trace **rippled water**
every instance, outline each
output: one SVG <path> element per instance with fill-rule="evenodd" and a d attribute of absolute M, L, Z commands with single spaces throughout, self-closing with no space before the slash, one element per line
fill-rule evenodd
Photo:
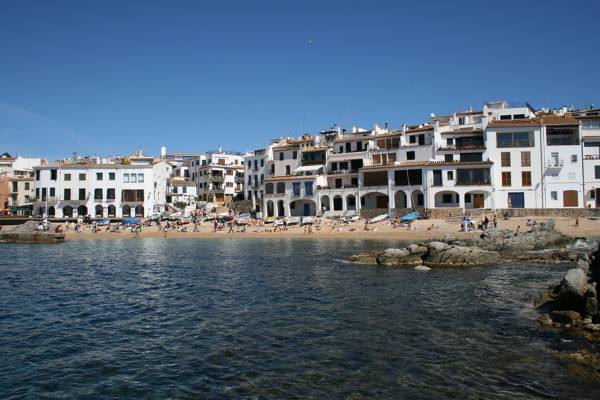
<path fill-rule="evenodd" d="M 317 398 L 321 399 L 364 398 L 415 399 L 444 398 L 600 398 L 600 386 L 580 385 L 552 353 L 561 342 L 552 334 L 537 331 L 530 303 L 542 288 L 559 280 L 565 266 L 520 265 L 425 272 L 354 265 L 342 262 L 351 252 L 370 247 L 386 247 L 389 243 L 323 240 L 206 240 L 116 239 L 67 242 L 62 245 L 5 245 L 0 248 L 0 398 Z"/>

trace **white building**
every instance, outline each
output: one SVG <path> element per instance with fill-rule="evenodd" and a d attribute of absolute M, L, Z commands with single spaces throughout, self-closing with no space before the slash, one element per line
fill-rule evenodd
<path fill-rule="evenodd" d="M 163 212 L 166 204 L 167 183 L 172 171 L 172 166 L 166 160 L 149 157 L 131 157 L 120 161 L 92 160 L 59 162 L 35 167 L 35 197 L 34 212 L 38 215 L 46 214 L 51 217 L 62 218 L 71 218 L 88 215 L 100 218 L 119 218 L 133 216 L 146 217 L 154 213 Z"/>
<path fill-rule="evenodd" d="M 0 159 L 0 215 L 26 216 L 32 214 L 34 193 L 33 188 L 33 167 L 42 163 L 41 158 L 34 158 L 12 157 L 8 154 L 4 154 Z"/>
<path fill-rule="evenodd" d="M 219 151 L 206 154 L 188 161 L 189 174 L 196 184 L 198 196 L 200 200 L 218 205 L 229 205 L 239 194 L 243 194 L 244 190 L 244 155 Z"/>

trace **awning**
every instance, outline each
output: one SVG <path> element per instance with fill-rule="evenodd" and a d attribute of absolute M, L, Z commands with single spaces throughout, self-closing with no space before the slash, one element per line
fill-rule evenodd
<path fill-rule="evenodd" d="M 307 166 L 303 166 L 296 168 L 295 172 L 315 172 L 324 167 L 322 166 L 324 165 L 311 165 Z"/>

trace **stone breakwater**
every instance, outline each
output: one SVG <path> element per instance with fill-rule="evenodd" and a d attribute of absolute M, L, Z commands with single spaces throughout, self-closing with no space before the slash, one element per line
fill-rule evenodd
<path fill-rule="evenodd" d="M 565 247 L 575 240 L 571 237 L 563 234 L 555 229 L 554 220 L 534 226 L 530 231 L 517 234 L 511 230 L 491 229 L 484 232 L 478 237 L 462 240 L 456 240 L 448 236 L 442 241 L 429 241 L 417 243 L 401 248 L 389 248 L 382 251 L 374 251 L 359 253 L 351 256 L 350 260 L 354 263 L 388 266 L 411 267 L 423 266 L 430 267 L 467 267 L 519 260 L 537 262 L 575 262 L 585 256 L 580 252 Z"/>

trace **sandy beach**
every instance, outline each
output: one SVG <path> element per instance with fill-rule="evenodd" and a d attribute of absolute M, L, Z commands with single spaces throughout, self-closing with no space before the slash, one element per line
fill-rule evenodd
<path fill-rule="evenodd" d="M 228 233 L 227 228 L 223 231 L 213 232 L 212 225 L 208 223 L 199 226 L 199 232 L 192 232 L 193 226 L 187 225 L 188 232 L 178 232 L 172 229 L 165 234 L 158 226 L 143 227 L 141 234 L 137 235 L 127 230 L 123 230 L 118 233 L 108 232 L 104 230 L 94 233 L 88 228 L 82 232 L 77 233 L 70 231 L 66 233 L 67 240 L 77 239 L 110 238 L 164 238 L 168 239 L 191 238 L 203 239 L 208 238 L 259 238 L 310 239 L 314 238 L 331 239 L 384 240 L 416 240 L 441 239 L 444 235 L 449 234 L 456 238 L 480 235 L 482 231 L 460 232 L 460 221 L 435 219 L 415 221 L 411 230 L 405 227 L 393 228 L 388 221 L 368 225 L 369 231 L 364 231 L 364 220 L 357 221 L 351 224 L 338 225 L 331 220 L 322 219 L 319 230 L 314 228 L 312 233 L 306 233 L 304 227 L 292 226 L 287 229 L 275 232 L 271 225 L 257 226 L 248 226 L 245 232 L 238 232 Z M 600 237 L 600 220 L 594 220 L 583 218 L 579 218 L 579 226 L 575 227 L 575 218 L 555 218 L 557 229 L 563 233 L 575 237 Z M 519 226 L 520 231 L 527 230 L 527 218 L 512 218 L 508 220 L 498 219 L 498 228 L 516 231 Z M 532 218 L 539 223 L 548 220 L 541 218 Z"/>

